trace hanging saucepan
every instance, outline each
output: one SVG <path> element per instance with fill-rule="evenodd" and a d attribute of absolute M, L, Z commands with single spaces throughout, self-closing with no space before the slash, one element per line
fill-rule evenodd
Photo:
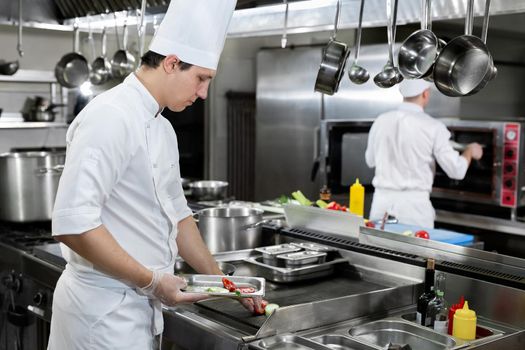
<path fill-rule="evenodd" d="M 343 74 L 347 58 L 350 53 L 350 51 L 345 43 L 336 40 L 337 28 L 340 9 L 340 0 L 338 0 L 337 3 L 334 30 L 329 42 L 323 51 L 323 56 L 315 84 L 315 91 L 330 95 L 332 95 L 338 90 L 339 84 Z"/>
<path fill-rule="evenodd" d="M 79 86 L 88 80 L 89 76 L 89 66 L 85 57 L 79 53 L 78 44 L 79 40 L 78 25 L 76 22 L 74 25 L 74 51 L 63 56 L 55 67 L 55 76 L 60 85 L 69 88 L 74 88 Z"/>
<path fill-rule="evenodd" d="M 118 50 L 114 55 L 111 63 L 112 75 L 117 78 L 123 79 L 132 72 L 135 68 L 135 58 L 127 49 L 128 32 L 127 19 L 127 13 L 123 28 L 123 48 Z"/>
<path fill-rule="evenodd" d="M 421 29 L 411 34 L 402 44 L 399 50 L 398 57 L 398 66 L 403 76 L 408 79 L 415 79 L 431 77 L 434 63 L 441 50 L 446 44 L 443 40 L 439 39 L 431 30 L 431 12 L 432 0 L 424 0 L 421 25 Z"/>
<path fill-rule="evenodd" d="M 467 12 L 465 30 L 465 35 L 460 36 L 450 41 L 443 49 L 436 60 L 434 68 L 433 76 L 436 87 L 444 94 L 451 97 L 457 97 L 471 95 L 482 89 L 487 83 L 497 75 L 497 70 L 494 66 L 493 59 L 485 43 L 487 35 L 488 27 L 490 0 L 486 0 L 485 7 L 485 13 L 482 34 L 482 39 L 472 35 L 473 7 L 474 0 L 468 0 Z"/>
<path fill-rule="evenodd" d="M 91 71 L 90 78 L 91 83 L 95 85 L 99 85 L 103 84 L 109 80 L 111 73 L 111 64 L 107 58 L 107 50 L 106 52 L 107 38 L 106 27 L 104 27 L 102 34 L 102 47 L 101 56 L 97 57 L 93 62 Z"/>

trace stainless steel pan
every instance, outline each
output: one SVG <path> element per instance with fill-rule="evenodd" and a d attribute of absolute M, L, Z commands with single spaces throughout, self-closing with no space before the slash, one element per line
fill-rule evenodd
<path fill-rule="evenodd" d="M 465 28 L 465 35 L 460 36 L 450 41 L 443 49 L 436 60 L 434 68 L 433 76 L 436 87 L 444 94 L 451 97 L 457 97 L 471 95 L 479 91 L 491 80 L 497 75 L 497 70 L 494 65 L 492 57 L 486 45 L 490 4 L 490 0 L 486 0 L 485 7 L 485 15 L 482 32 L 482 39 L 472 35 L 473 7 L 473 0 L 468 0 L 468 3 Z"/>
<path fill-rule="evenodd" d="M 114 55 L 111 63 L 112 75 L 117 78 L 123 79 L 132 72 L 135 68 L 135 57 L 127 50 L 128 30 L 127 21 L 126 17 L 123 28 L 123 48 L 118 50 Z"/>
<path fill-rule="evenodd" d="M 323 56 L 315 84 L 315 91 L 330 95 L 333 95 L 338 89 L 344 70 L 347 58 L 350 53 L 348 46 L 344 43 L 336 40 L 337 28 L 340 9 L 340 0 L 338 0 L 337 3 L 334 30 L 329 42 L 323 51 Z"/>
<path fill-rule="evenodd" d="M 69 88 L 74 88 L 79 86 L 88 80 L 89 76 L 89 66 L 85 57 L 79 53 L 78 45 L 79 37 L 78 26 L 75 22 L 74 29 L 74 43 L 73 52 L 67 54 L 62 57 L 55 67 L 55 76 L 60 85 Z"/>
<path fill-rule="evenodd" d="M 106 49 L 107 41 L 107 36 L 106 27 L 103 28 L 101 42 L 102 40 L 102 47 L 101 56 L 97 57 L 93 62 L 91 71 L 90 78 L 91 83 L 95 85 L 99 85 L 103 84 L 109 80 L 111 73 L 111 64 L 107 58 L 107 53 Z"/>
<path fill-rule="evenodd" d="M 433 70 L 434 63 L 441 50 L 446 43 L 438 38 L 431 30 L 431 12 L 432 0 L 425 0 L 422 6 L 423 12 L 422 14 L 421 29 L 411 34 L 402 44 L 399 50 L 398 57 L 398 62 L 399 68 L 403 76 L 408 79 L 417 79 L 430 76 Z"/>

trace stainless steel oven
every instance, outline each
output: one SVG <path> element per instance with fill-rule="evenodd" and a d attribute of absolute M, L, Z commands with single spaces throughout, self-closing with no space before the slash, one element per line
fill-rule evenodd
<path fill-rule="evenodd" d="M 469 202 L 481 205 L 490 205 L 498 207 L 517 208 L 525 205 L 525 198 L 523 194 L 525 189 L 525 174 L 520 160 L 524 150 L 525 129 L 521 123 L 509 121 L 482 121 L 447 119 L 442 119 L 452 134 L 451 139 L 460 144 L 467 144 L 473 142 L 479 142 L 483 147 L 484 155 L 479 161 L 473 160 L 464 179 L 460 181 L 448 178 L 441 168 L 437 165 L 432 194 L 432 198 L 442 198 L 454 201 Z"/>

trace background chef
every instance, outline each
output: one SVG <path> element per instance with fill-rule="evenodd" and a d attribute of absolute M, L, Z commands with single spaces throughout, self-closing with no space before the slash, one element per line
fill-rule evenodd
<path fill-rule="evenodd" d="M 430 83 L 423 80 L 404 80 L 400 86 L 400 91 L 403 96 L 403 101 L 397 109 L 378 116 L 371 127 L 365 156 L 367 165 L 376 170 L 372 183 L 375 189 L 370 214 L 370 220 L 380 220 L 387 213 L 396 217 L 400 223 L 430 228 L 434 227 L 435 212 L 430 201 L 430 194 L 434 178 L 436 161 L 450 178 L 459 180 L 464 178 L 472 159 L 480 159 L 483 153 L 480 145 L 476 143 L 469 144 L 461 155 L 453 149 L 449 142 L 451 134 L 443 123 L 424 112 L 424 108 L 428 105 L 430 98 Z"/>
<path fill-rule="evenodd" d="M 55 288 L 49 349 L 63 350 L 86 349 L 150 349 L 158 347 L 158 336 L 163 330 L 161 301 L 168 305 L 199 300 L 204 296 L 180 292 L 186 282 L 173 275 L 174 260 L 178 254 L 199 273 L 222 274 L 201 238 L 185 199 L 181 185 L 177 139 L 171 124 L 159 114 L 165 106 L 174 111 L 181 111 L 199 98 L 206 99 L 210 82 L 215 74 L 230 20 L 235 7 L 236 0 L 172 0 L 148 52 L 142 58 L 141 67 L 116 87 L 98 96 L 84 108 L 68 129 L 66 163 L 57 194 L 52 223 L 53 236 L 60 241 L 67 265 Z"/>

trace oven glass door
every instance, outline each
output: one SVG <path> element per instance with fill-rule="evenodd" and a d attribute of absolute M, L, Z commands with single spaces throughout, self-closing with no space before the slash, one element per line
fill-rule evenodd
<path fill-rule="evenodd" d="M 366 164 L 365 155 L 368 139 L 368 135 L 373 122 L 339 122 L 332 125 L 328 128 L 328 141 L 327 174 L 328 185 L 331 189 L 332 193 L 345 193 L 358 177 L 361 184 L 365 185 L 371 185 L 374 174 L 374 169 L 369 168 Z"/>
<path fill-rule="evenodd" d="M 495 129 L 485 129 L 458 127 L 449 127 L 451 134 L 451 140 L 455 141 L 460 144 L 467 144 L 476 142 L 482 145 L 483 149 L 483 157 L 479 160 L 472 160 L 465 177 L 463 180 L 454 180 L 449 178 L 440 166 L 436 163 L 436 173 L 434 181 L 434 191 L 438 191 L 448 193 L 456 198 L 458 195 L 462 197 L 466 196 L 473 199 L 480 198 L 495 199 L 496 195 L 496 187 L 497 168 L 495 167 L 496 161 L 496 152 L 497 146 L 496 141 L 497 133 Z"/>

